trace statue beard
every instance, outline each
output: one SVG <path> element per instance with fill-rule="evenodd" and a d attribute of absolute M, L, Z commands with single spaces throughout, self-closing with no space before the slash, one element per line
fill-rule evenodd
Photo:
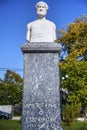
<path fill-rule="evenodd" d="M 43 12 L 39 11 L 37 12 L 38 18 L 42 18 L 46 16 L 47 12 Z"/>

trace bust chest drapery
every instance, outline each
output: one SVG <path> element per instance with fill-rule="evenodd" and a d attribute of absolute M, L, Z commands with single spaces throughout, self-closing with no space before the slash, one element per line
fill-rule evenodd
<path fill-rule="evenodd" d="M 30 42 L 54 42 L 55 39 L 56 41 L 56 28 L 54 23 L 50 21 L 45 19 L 41 20 L 40 19 L 35 21 L 34 21 L 28 24 L 27 27 L 27 40 Z"/>

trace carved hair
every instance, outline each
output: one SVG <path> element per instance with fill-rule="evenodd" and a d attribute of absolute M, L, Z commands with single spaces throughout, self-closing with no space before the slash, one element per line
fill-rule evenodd
<path fill-rule="evenodd" d="M 49 7 L 48 7 L 47 3 L 46 3 L 42 1 L 41 1 L 37 3 L 35 7 L 36 8 L 41 4 L 42 4 L 46 7 L 47 11 Z"/>

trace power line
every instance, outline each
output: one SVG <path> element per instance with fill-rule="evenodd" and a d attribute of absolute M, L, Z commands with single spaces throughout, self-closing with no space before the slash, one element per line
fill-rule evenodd
<path fill-rule="evenodd" d="M 0 68 L 0 71 L 12 70 L 13 71 L 23 71 L 23 69 L 21 68 Z"/>

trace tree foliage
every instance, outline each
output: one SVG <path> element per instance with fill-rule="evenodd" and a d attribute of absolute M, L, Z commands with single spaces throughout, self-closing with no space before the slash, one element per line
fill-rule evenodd
<path fill-rule="evenodd" d="M 7 71 L 4 77 L 4 81 L 7 82 L 12 82 L 17 84 L 18 83 L 19 84 L 23 82 L 23 79 L 20 77 L 21 76 L 13 71 L 7 70 Z"/>
<path fill-rule="evenodd" d="M 21 104 L 22 100 L 22 92 L 23 80 L 20 76 L 20 75 L 14 72 L 13 71 L 7 70 L 5 74 L 4 80 L 1 80 L 0 85 L 0 103 L 1 105 L 5 105 L 9 104 L 12 105 L 17 104 Z"/>
<path fill-rule="evenodd" d="M 83 106 L 87 105 L 87 16 L 80 16 L 80 17 L 75 19 L 75 21 L 68 25 L 68 26 L 67 30 L 59 30 L 58 35 L 59 36 L 57 40 L 58 43 L 60 43 L 65 46 L 68 52 L 68 56 L 66 57 L 64 62 L 60 62 L 61 77 L 66 75 L 67 73 L 68 77 L 66 80 L 62 80 L 61 82 L 61 86 L 69 91 L 68 103 L 75 105 L 76 104 Z M 81 60 L 82 59 L 84 60 Z"/>
<path fill-rule="evenodd" d="M 62 43 L 64 46 L 65 44 L 65 46 L 68 51 L 68 52 L 70 55 L 71 56 L 75 58 L 79 57 L 77 56 L 87 55 L 87 18 L 86 16 L 82 16 L 79 18 L 75 19 L 75 21 L 73 23 L 69 24 L 67 30 L 62 30 L 60 31 L 59 29 L 58 33 L 59 35 L 57 36 L 59 36 L 57 41 L 58 43 Z"/>

